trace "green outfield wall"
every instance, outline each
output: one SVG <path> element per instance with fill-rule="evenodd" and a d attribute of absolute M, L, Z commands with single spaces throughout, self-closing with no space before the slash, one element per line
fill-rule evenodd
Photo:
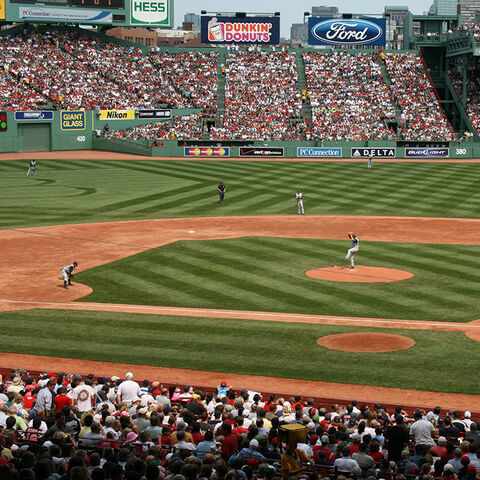
<path fill-rule="evenodd" d="M 155 120 L 139 117 L 139 112 L 134 110 L 118 111 L 91 111 L 77 110 L 59 111 L 45 110 L 28 112 L 7 112 L 7 130 L 0 132 L 0 152 L 55 151 L 95 149 L 156 157 L 170 157 L 227 158 L 231 157 L 260 158 L 302 158 L 306 160 L 318 158 L 330 159 L 339 158 L 366 158 L 371 151 L 377 158 L 394 158 L 417 159 L 427 158 L 462 159 L 480 158 L 480 142 L 404 142 L 387 140 L 383 141 L 347 142 L 317 141 L 302 142 L 286 141 L 265 142 L 259 141 L 163 140 L 164 147 L 151 147 L 152 140 L 147 138 L 136 141 L 115 140 L 102 138 L 106 123 L 111 130 L 121 130 L 130 127 L 150 123 Z M 172 116 L 188 115 L 199 110 L 170 110 Z"/>

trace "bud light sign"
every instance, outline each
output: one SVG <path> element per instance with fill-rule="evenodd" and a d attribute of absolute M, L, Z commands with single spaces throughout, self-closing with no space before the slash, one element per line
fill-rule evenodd
<path fill-rule="evenodd" d="M 385 46 L 386 42 L 386 20 L 374 18 L 362 19 L 320 18 L 310 17 L 308 24 L 308 41 L 309 45 L 324 45 L 341 46 L 345 47 L 362 45 L 375 46 Z"/>
<path fill-rule="evenodd" d="M 279 17 L 248 17 L 244 18 L 230 17 L 220 17 L 201 16 L 201 42 L 205 44 L 259 44 L 263 45 L 268 44 L 279 44 L 280 40 L 280 26 Z"/>

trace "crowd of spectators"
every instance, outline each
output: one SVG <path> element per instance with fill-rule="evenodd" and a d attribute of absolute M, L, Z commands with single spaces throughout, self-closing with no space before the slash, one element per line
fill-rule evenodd
<path fill-rule="evenodd" d="M 143 140 L 151 143 L 157 140 L 170 139 L 186 140 L 191 139 L 199 139 L 202 134 L 202 113 L 174 117 L 169 121 L 164 121 L 151 123 L 132 127 L 125 129 L 104 132 L 104 136 L 107 138 L 136 141 Z"/>
<path fill-rule="evenodd" d="M 312 111 L 312 137 L 324 140 L 352 140 L 395 139 L 395 131 L 387 126 L 385 121 L 395 117 L 395 110 L 391 100 L 390 94 L 382 74 L 381 68 L 372 54 L 368 53 L 351 54 L 347 52 L 340 51 L 331 53 L 317 52 L 302 52 Z"/>
<path fill-rule="evenodd" d="M 54 30 L 42 33 L 25 29 L 20 35 L 0 37 L 0 60 L 4 67 L 1 83 L 2 109 L 30 109 L 50 103 L 56 108 L 69 109 L 119 109 L 168 107 L 173 108 L 206 108 L 210 111 L 216 108 L 217 82 L 217 54 L 196 52 L 159 53 L 155 51 L 146 57 L 139 48 L 102 40 L 98 37 L 71 31 L 60 31 Z"/>
<path fill-rule="evenodd" d="M 465 111 L 477 133 L 480 133 L 480 78 L 477 74 L 473 74 L 468 75 L 466 85 L 466 104 L 464 107 Z M 447 73 L 459 99 L 462 101 L 463 95 L 463 81 L 460 74 L 452 70 Z"/>
<path fill-rule="evenodd" d="M 210 52 L 206 53 L 198 51 L 160 52 L 155 49 L 149 54 L 149 58 L 152 64 L 157 66 L 159 72 L 164 83 L 171 85 L 181 98 L 176 101 L 177 108 L 201 108 L 211 111 L 215 111 L 217 106 L 218 72 L 218 52 Z"/>
<path fill-rule="evenodd" d="M 427 141 L 436 140 L 448 141 L 454 139 L 454 132 L 438 100 L 427 76 L 424 64 L 418 54 L 408 53 L 387 53 L 385 60 L 388 73 L 391 80 L 391 93 L 394 100 L 401 109 L 399 137 L 405 140 L 423 140 Z"/>
<path fill-rule="evenodd" d="M 144 380 L 138 384 L 130 371 L 123 380 L 116 376 L 105 378 L 47 372 L 34 379 L 26 370 L 16 370 L 4 381 L 0 381 L 0 477 L 5 480 L 198 480 L 247 480 L 280 477 L 284 480 L 318 480 L 322 478 L 384 480 L 475 480 L 480 470 L 479 450 L 480 442 L 479 424 L 473 421 L 469 411 L 451 411 L 444 415 L 440 407 L 426 411 L 417 409 L 411 417 L 400 405 L 390 412 L 380 404 L 359 405 L 354 400 L 347 406 L 315 404 L 314 398 L 267 396 L 246 390 L 234 390 L 223 380 L 212 394 L 195 390 L 189 385 L 179 388 L 173 385 L 166 388 L 157 381 Z"/>
<path fill-rule="evenodd" d="M 284 49 L 264 49 L 251 47 L 246 49 L 231 49 L 227 55 L 225 69 L 225 109 L 223 119 L 223 125 L 219 125 L 211 129 L 211 138 L 216 139 L 286 140 L 294 140 L 301 139 L 300 129 L 302 128 L 301 95 L 297 84 L 298 78 L 295 60 L 295 54 Z"/>

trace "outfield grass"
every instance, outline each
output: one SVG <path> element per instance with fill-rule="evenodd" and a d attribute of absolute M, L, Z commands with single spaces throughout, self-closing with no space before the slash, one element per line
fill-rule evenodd
<path fill-rule="evenodd" d="M 415 276 L 408 280 L 391 283 L 340 283 L 313 279 L 305 275 L 306 270 L 327 266 L 340 265 L 349 245 L 346 241 L 247 237 L 238 239 L 202 241 L 181 241 L 76 274 L 76 280 L 92 287 L 94 292 L 80 300 L 85 301 L 155 305 L 288 312 L 331 315 L 461 322 L 480 318 L 480 246 L 417 244 L 378 242 L 362 242 L 357 259 L 358 264 L 401 269 L 412 272 Z"/>
<path fill-rule="evenodd" d="M 289 162 L 171 161 L 130 161 L 42 160 L 38 162 L 38 177 L 26 177 L 28 160 L 0 161 L 0 188 L 3 194 L 0 209 L 1 228 L 58 224 L 155 218 L 233 215 L 296 214 L 294 194 L 299 187 L 304 193 L 306 214 L 345 215 L 382 215 L 480 218 L 480 168 L 478 164 L 442 164 L 376 163 L 373 169 L 368 170 L 365 163 L 334 162 L 330 163 Z M 216 186 L 221 179 L 227 184 L 226 203 L 218 206 Z"/>
<path fill-rule="evenodd" d="M 104 361 L 234 373 L 311 380 L 384 386 L 413 389 L 474 394 L 480 394 L 480 386 L 475 375 L 467 374 L 465 369 L 480 353 L 480 344 L 459 333 L 447 332 L 379 329 L 287 323 L 182 317 L 84 311 L 31 310 L 0 313 L 2 325 L 15 325 L 15 332 L 0 337 L 0 351 Z M 332 351 L 319 346 L 315 341 L 321 336 L 352 331 L 374 332 L 379 331 L 404 335 L 416 340 L 416 345 L 409 350 L 384 353 L 353 353 Z M 335 391 L 330 391 L 326 395 L 335 395 Z"/>

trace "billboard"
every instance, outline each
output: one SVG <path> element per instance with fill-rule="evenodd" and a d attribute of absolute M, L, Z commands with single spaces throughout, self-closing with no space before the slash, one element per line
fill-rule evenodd
<path fill-rule="evenodd" d="M 405 150 L 405 157 L 414 158 L 449 158 L 449 148 L 410 148 L 406 147 Z"/>
<path fill-rule="evenodd" d="M 19 11 L 18 15 L 20 20 L 29 21 L 35 20 L 40 21 L 50 21 L 73 22 L 87 23 L 104 24 L 111 24 L 113 19 L 112 12 L 97 10 L 84 9 L 66 8 L 46 8 L 34 6 L 30 7 L 25 7 L 21 6 L 18 10 Z"/>
<path fill-rule="evenodd" d="M 169 109 L 157 109 L 155 110 L 139 110 L 138 113 L 138 118 L 171 118 L 171 110 Z"/>
<path fill-rule="evenodd" d="M 53 120 L 54 115 L 54 111 L 19 111 L 14 113 L 14 117 L 16 121 L 49 121 Z"/>
<path fill-rule="evenodd" d="M 334 147 L 297 147 L 297 157 L 321 158 L 330 157 L 337 157 L 337 158 L 342 156 L 342 148 Z"/>
<path fill-rule="evenodd" d="M 280 17 L 223 17 L 201 16 L 201 42 L 205 44 L 251 44 L 272 45 L 280 43 Z"/>
<path fill-rule="evenodd" d="M 346 47 L 362 45 L 375 46 L 385 46 L 386 42 L 386 18 L 362 18 L 352 19 L 330 18 L 322 18 L 310 17 L 308 21 L 308 45 L 325 45 Z"/>
<path fill-rule="evenodd" d="M 60 111 L 60 127 L 62 131 L 82 130 L 86 130 L 86 112 L 83 110 L 73 110 L 69 111 Z"/>
<path fill-rule="evenodd" d="M 284 157 L 284 147 L 240 147 L 239 152 L 240 156 L 255 157 Z"/>
<path fill-rule="evenodd" d="M 172 0 L 131 0 L 130 17 L 130 21 L 131 25 L 156 25 L 169 27 L 172 26 L 173 20 Z"/>
<path fill-rule="evenodd" d="M 351 149 L 351 158 L 367 158 L 371 155 L 377 158 L 396 158 L 396 147 L 374 148 L 368 148 L 360 147 L 362 148 L 357 147 Z"/>
<path fill-rule="evenodd" d="M 184 156 L 209 157 L 213 156 L 228 157 L 230 156 L 230 147 L 184 147 Z"/>
<path fill-rule="evenodd" d="M 99 110 L 99 120 L 120 120 L 135 119 L 135 110 Z"/>

